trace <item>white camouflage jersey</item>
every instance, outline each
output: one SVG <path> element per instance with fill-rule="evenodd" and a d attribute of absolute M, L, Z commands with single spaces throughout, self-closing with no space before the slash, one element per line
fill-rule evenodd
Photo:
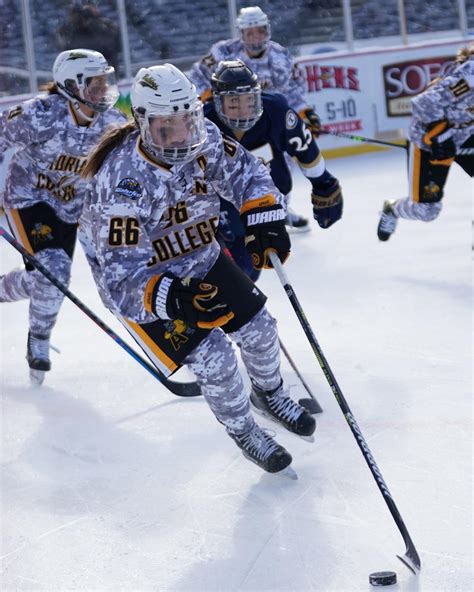
<path fill-rule="evenodd" d="M 92 183 L 80 223 L 80 238 L 104 304 L 114 312 L 139 323 L 156 321 L 156 317 L 145 308 L 144 296 L 147 283 L 154 276 L 168 271 L 178 277 L 204 277 L 216 261 L 221 249 L 215 237 L 220 211 L 220 196 L 240 209 L 243 203 L 270 194 L 277 203 L 283 204 L 283 198 L 275 187 L 265 166 L 237 143 L 222 136 L 217 127 L 206 119 L 208 138 L 202 153 L 189 163 L 163 168 L 148 158 L 141 148 L 138 130 L 134 131 L 108 155 Z"/>
<path fill-rule="evenodd" d="M 420 148 L 426 150 L 431 149 L 423 142 L 423 137 L 426 133 L 428 125 L 437 121 L 446 120 L 454 129 L 453 141 L 458 149 L 474 132 L 474 56 L 460 65 L 450 74 L 442 78 L 412 100 L 413 113 L 408 138 Z"/>
<path fill-rule="evenodd" d="M 19 209 L 29 207 L 39 202 L 44 202 L 50 205 L 61 220 L 68 223 L 76 223 L 82 211 L 86 183 L 78 178 L 88 154 L 98 141 L 106 126 L 114 122 L 121 123 L 127 118 L 117 110 L 112 109 L 100 115 L 88 126 L 82 126 L 78 124 L 69 102 L 62 95 L 52 94 L 37 97 L 0 114 L 0 155 L 13 146 L 17 149 L 9 164 L 4 197 L 5 207 Z"/>
<path fill-rule="evenodd" d="M 240 39 L 231 39 L 218 42 L 211 47 L 209 54 L 193 65 L 188 75 L 196 86 L 199 93 L 203 99 L 207 99 L 210 93 L 211 77 L 220 61 L 241 59 L 256 74 L 263 90 L 270 92 L 277 92 L 285 96 L 290 106 L 298 112 L 305 108 L 307 104 L 305 97 L 305 86 L 304 79 L 300 70 L 293 60 L 287 49 L 270 39 L 267 49 L 261 57 L 255 58 L 248 55 Z"/>

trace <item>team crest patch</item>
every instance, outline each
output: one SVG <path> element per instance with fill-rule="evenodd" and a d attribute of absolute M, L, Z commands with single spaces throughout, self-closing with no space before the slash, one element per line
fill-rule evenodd
<path fill-rule="evenodd" d="M 72 51 L 67 58 L 66 61 L 71 60 L 75 60 L 83 58 L 87 58 L 87 54 L 84 53 L 79 51 Z"/>
<path fill-rule="evenodd" d="M 286 128 L 289 129 L 293 129 L 297 126 L 298 118 L 294 111 L 290 110 L 288 110 L 286 116 Z"/>
<path fill-rule="evenodd" d="M 138 199 L 142 194 L 142 189 L 139 183 L 135 179 L 127 177 L 121 180 L 116 188 L 115 192 L 131 199 Z"/>
<path fill-rule="evenodd" d="M 158 85 L 151 75 L 147 74 L 145 74 L 138 82 L 141 86 L 146 87 L 148 87 L 155 91 L 158 90 Z"/>
<path fill-rule="evenodd" d="M 189 341 L 189 336 L 195 331 L 189 327 L 181 320 L 172 320 L 165 323 L 165 331 L 164 335 L 165 339 L 170 341 L 172 348 L 173 346 L 174 351 L 178 351 L 182 345 Z"/>
<path fill-rule="evenodd" d="M 31 234 L 34 245 L 44 241 L 53 239 L 52 232 L 51 234 L 52 229 L 47 224 L 37 223 L 31 231 Z"/>

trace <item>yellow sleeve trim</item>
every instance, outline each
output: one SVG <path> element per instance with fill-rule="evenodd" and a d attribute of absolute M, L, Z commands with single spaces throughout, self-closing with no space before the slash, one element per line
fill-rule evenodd
<path fill-rule="evenodd" d="M 245 202 L 240 210 L 241 214 L 245 213 L 250 210 L 271 206 L 276 204 L 276 197 L 272 194 L 267 194 L 261 197 Z"/>
<path fill-rule="evenodd" d="M 455 157 L 451 157 L 453 158 L 450 158 L 442 160 L 430 160 L 430 164 L 441 166 L 451 166 L 455 159 Z"/>
<path fill-rule="evenodd" d="M 437 124 L 428 132 L 423 136 L 423 140 L 424 142 L 427 146 L 431 146 L 433 137 L 437 135 L 443 131 L 447 128 L 447 123 L 446 121 L 442 121 Z"/>
<path fill-rule="evenodd" d="M 204 91 L 201 94 L 199 98 L 203 103 L 211 99 L 212 97 L 212 92 L 211 88 L 209 88 Z"/>
<path fill-rule="evenodd" d="M 153 313 L 152 302 L 152 298 L 153 290 L 156 284 L 162 276 L 158 275 L 151 278 L 146 285 L 144 293 L 144 306 L 148 313 Z"/>

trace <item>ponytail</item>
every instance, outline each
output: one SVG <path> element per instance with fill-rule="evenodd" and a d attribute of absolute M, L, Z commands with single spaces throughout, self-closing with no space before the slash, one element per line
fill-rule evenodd
<path fill-rule="evenodd" d="M 84 167 L 81 173 L 81 177 L 88 180 L 95 176 L 101 167 L 104 161 L 111 151 L 117 146 L 131 133 L 137 129 L 137 125 L 133 119 L 120 126 L 111 127 L 105 132 L 96 146 L 89 154 Z"/>
<path fill-rule="evenodd" d="M 51 95 L 54 94 L 59 94 L 59 91 L 57 86 L 55 82 L 54 81 L 50 81 L 40 86 L 39 89 L 40 91 L 45 92 Z"/>

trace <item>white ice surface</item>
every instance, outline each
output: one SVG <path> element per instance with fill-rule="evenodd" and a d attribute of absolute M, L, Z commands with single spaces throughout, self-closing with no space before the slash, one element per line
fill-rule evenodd
<path fill-rule="evenodd" d="M 442 214 L 432 223 L 401 221 L 395 235 L 385 245 L 376 239 L 378 216 L 383 200 L 407 194 L 404 153 L 397 150 L 329 161 L 329 168 L 341 179 L 345 197 L 344 218 L 325 232 L 314 223 L 312 233 L 294 237 L 293 254 L 285 268 L 322 348 L 389 487 L 422 559 L 422 573 L 415 578 L 395 557 L 404 553 L 403 541 L 274 272 L 266 271 L 260 285 L 269 296 L 269 308 L 278 319 L 281 337 L 324 408 L 313 445 L 278 429 L 277 438 L 292 452 L 298 482 L 267 475 L 244 458 L 201 400 L 182 400 L 169 393 L 68 300 L 64 303 L 53 341 L 63 352 L 53 356 L 53 368 L 40 390 L 29 387 L 26 361 L 27 303 L 1 304 L 2 476 L 1 591 L 26 590 L 65 591 L 286 591 L 350 592 L 370 590 L 368 573 L 390 569 L 398 573 L 398 584 L 386 590 L 429 592 L 472 590 L 472 415 L 471 398 L 472 374 L 471 181 L 457 166 L 450 172 Z M 124 337 L 121 327 L 100 303 L 79 245 L 73 270 L 72 291 Z M 296 180 L 294 208 L 310 215 L 309 183 L 303 177 Z M 0 238 L 1 273 L 21 263 L 17 252 Z M 282 369 L 296 399 L 306 395 L 284 359 Z"/>

